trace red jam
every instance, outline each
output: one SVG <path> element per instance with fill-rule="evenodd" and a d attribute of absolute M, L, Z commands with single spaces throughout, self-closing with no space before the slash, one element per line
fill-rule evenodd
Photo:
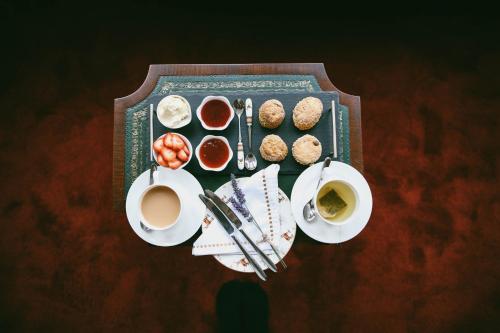
<path fill-rule="evenodd" d="M 224 126 L 230 117 L 231 113 L 229 106 L 224 102 L 220 100 L 211 100 L 204 104 L 201 110 L 201 118 L 205 124 L 211 127 L 220 127 Z"/>
<path fill-rule="evenodd" d="M 225 164 L 229 157 L 229 148 L 225 142 L 217 138 L 213 138 L 206 141 L 201 145 L 199 154 L 202 163 L 206 166 L 212 168 L 218 168 Z"/>

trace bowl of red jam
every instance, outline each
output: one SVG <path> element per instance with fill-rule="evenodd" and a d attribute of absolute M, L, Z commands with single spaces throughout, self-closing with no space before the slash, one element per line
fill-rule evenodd
<path fill-rule="evenodd" d="M 229 101 L 226 97 L 222 96 L 208 96 L 203 99 L 200 105 L 197 109 L 196 114 L 202 125 L 206 130 L 222 130 L 226 129 L 234 117 L 234 111 Z"/>
<path fill-rule="evenodd" d="M 207 135 L 201 140 L 200 144 L 196 147 L 195 154 L 198 160 L 200 165 L 204 170 L 215 171 L 220 171 L 224 169 L 232 158 L 233 154 L 228 141 L 225 137 L 219 136 Z"/>

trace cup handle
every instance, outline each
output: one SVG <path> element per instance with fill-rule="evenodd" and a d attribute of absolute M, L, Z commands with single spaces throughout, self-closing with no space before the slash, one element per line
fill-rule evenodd
<path fill-rule="evenodd" d="M 157 170 L 157 166 L 156 164 L 152 164 L 150 167 L 149 174 L 150 174 L 149 185 L 158 184 L 159 182 L 159 171 Z"/>
<path fill-rule="evenodd" d="M 155 169 L 153 173 L 153 178 L 154 184 L 158 184 L 159 182 L 159 171 Z"/>

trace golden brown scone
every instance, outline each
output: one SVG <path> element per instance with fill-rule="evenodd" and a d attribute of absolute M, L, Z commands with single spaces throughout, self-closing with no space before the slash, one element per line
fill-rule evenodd
<path fill-rule="evenodd" d="M 262 127 L 272 129 L 276 128 L 283 122 L 285 115 L 285 111 L 283 106 L 281 102 L 275 99 L 271 99 L 266 101 L 260 106 L 259 111 L 259 121 Z"/>
<path fill-rule="evenodd" d="M 261 154 L 262 158 L 268 161 L 276 162 L 284 160 L 288 153 L 288 149 L 286 143 L 277 135 L 272 134 L 264 137 L 264 138 L 259 149 Z"/>
<path fill-rule="evenodd" d="M 311 164 L 315 162 L 320 158 L 322 151 L 322 146 L 320 142 L 317 138 L 311 135 L 307 134 L 297 139 L 293 144 L 292 149 L 292 154 L 296 161 L 301 164 L 306 165 Z"/>
<path fill-rule="evenodd" d="M 293 120 L 294 124 L 298 129 L 303 130 L 307 130 L 313 127 L 319 120 L 321 116 L 323 109 L 323 105 L 320 99 L 313 97 L 306 97 L 297 103 L 293 111 Z"/>

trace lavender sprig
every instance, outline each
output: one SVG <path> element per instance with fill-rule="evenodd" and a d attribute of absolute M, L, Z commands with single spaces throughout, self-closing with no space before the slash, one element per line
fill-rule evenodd
<path fill-rule="evenodd" d="M 250 215 L 250 214 L 247 208 L 239 202 L 233 197 L 230 197 L 229 200 L 233 207 L 239 212 L 247 219 Z"/>
<path fill-rule="evenodd" d="M 285 270 L 287 267 L 285 263 L 280 254 L 268 237 L 263 231 L 255 219 L 251 214 L 246 204 L 246 200 L 244 194 L 239 186 L 237 181 L 235 175 L 231 173 L 231 181 L 232 187 L 236 197 L 232 196 L 228 199 L 232 205 L 238 212 L 242 214 L 247 221 L 252 222 L 258 229 L 262 233 L 263 241 L 268 243 L 271 247 L 275 254 L 278 258 Z"/>
<path fill-rule="evenodd" d="M 246 200 L 244 194 L 239 186 L 235 176 L 234 174 L 231 174 L 231 181 L 232 187 L 238 201 L 241 205 L 242 206 L 245 204 Z"/>
<path fill-rule="evenodd" d="M 231 174 L 231 182 L 233 189 L 234 194 L 235 192 L 236 200 L 234 196 L 229 199 L 235 209 L 243 215 L 247 221 L 252 222 L 259 230 L 262 234 L 265 240 L 267 237 L 258 224 L 255 219 L 250 212 L 246 204 L 245 196 L 238 184 L 237 180 L 234 174 Z"/>

